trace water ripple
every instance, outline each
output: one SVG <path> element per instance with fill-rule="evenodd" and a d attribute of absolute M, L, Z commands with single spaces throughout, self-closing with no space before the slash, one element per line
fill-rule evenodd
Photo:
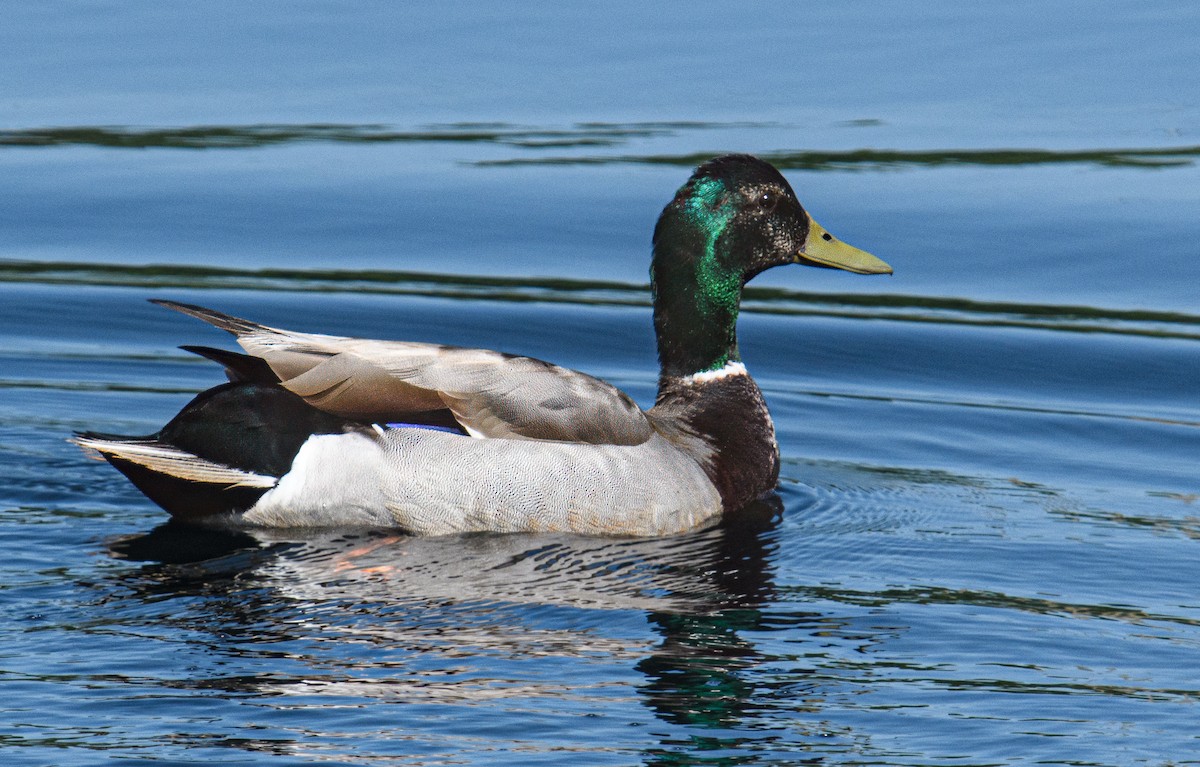
<path fill-rule="evenodd" d="M 827 171 L 872 171 L 918 167 L 965 166 L 1075 165 L 1080 164 L 1110 167 L 1161 168 L 1191 166 L 1200 154 L 1200 145 L 1171 147 L 1103 148 L 1082 150 L 1014 149 L 958 149 L 924 150 L 860 149 L 838 151 L 765 151 L 756 154 L 782 170 Z M 535 157 L 477 161 L 477 166 L 545 165 L 597 165 L 630 164 L 693 167 L 723 152 L 713 151 L 682 154 Z"/>
<path fill-rule="evenodd" d="M 504 277 L 381 270 L 284 269 L 243 269 L 185 265 L 138 265 L 0 260 L 0 283 L 211 290 L 248 290 L 274 292 L 358 293 L 526 303 L 558 303 L 597 306 L 650 306 L 649 284 L 614 281 L 529 277 Z M 745 289 L 742 311 L 748 313 L 866 319 L 1004 328 L 1020 328 L 1082 333 L 1102 333 L 1200 341 L 1200 315 L 1178 312 L 1084 306 L 979 301 L 950 297 L 894 294 L 851 294 L 817 293 L 750 286 Z"/>
<path fill-rule="evenodd" d="M 459 122 L 424 126 L 420 129 L 404 130 L 381 124 L 338 124 L 324 123 L 290 124 L 212 125 L 176 127 L 90 126 L 49 127 L 0 131 L 0 147 L 56 147 L 77 145 L 124 149 L 166 148 L 181 149 L 242 149 L 303 142 L 349 143 L 482 143 L 535 149 L 610 146 L 634 139 L 670 135 L 681 130 L 710 127 L 707 123 L 670 122 L 618 123 L 582 123 L 569 127 L 543 127 L 498 123 Z"/>
<path fill-rule="evenodd" d="M 774 123 L 679 121 L 647 122 L 582 122 L 564 126 L 534 126 L 495 122 L 461 122 L 404 129 L 382 124 L 356 124 L 334 123 L 216 125 L 165 127 L 109 126 L 66 126 L 0 130 L 0 147 L 39 147 L 92 146 L 117 149 L 246 149 L 305 142 L 342 143 L 487 144 L 526 150 L 610 148 L 640 139 L 677 137 L 681 133 L 795 127 Z M 1106 167 L 1161 168 L 1191 166 L 1200 154 L 1200 146 L 1186 146 L 1073 149 L 1003 148 L 780 150 L 758 153 L 783 170 L 827 171 L 868 170 L 952 166 L 1020 166 L 1058 164 L 1082 164 Z M 728 150 L 717 148 L 712 151 L 677 154 L 539 155 L 474 161 L 477 166 L 638 164 L 692 167 Z M 874 121 L 854 121 L 840 127 L 861 127 Z"/>

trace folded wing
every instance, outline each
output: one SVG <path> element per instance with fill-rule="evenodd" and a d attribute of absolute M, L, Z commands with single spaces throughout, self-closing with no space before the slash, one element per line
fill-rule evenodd
<path fill-rule="evenodd" d="M 263 360 L 281 380 L 282 385 L 321 410 L 347 418 L 378 423 L 403 422 L 406 415 L 448 410 L 467 432 L 478 437 L 571 441 L 593 444 L 635 445 L 645 442 L 653 431 L 644 413 L 624 392 L 596 378 L 535 359 L 484 350 L 417 343 L 360 339 L 286 331 L 254 323 L 197 306 L 166 301 L 154 302 L 195 317 L 234 334 L 246 353 Z"/>

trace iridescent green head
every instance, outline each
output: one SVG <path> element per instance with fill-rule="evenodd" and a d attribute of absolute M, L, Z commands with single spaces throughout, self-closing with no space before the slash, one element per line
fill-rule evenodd
<path fill-rule="evenodd" d="M 891 273 L 891 267 L 876 257 L 838 241 L 815 222 L 801 206 L 786 179 L 771 165 L 749 155 L 725 155 L 701 165 L 665 208 L 656 226 L 651 271 L 660 359 L 664 376 L 682 376 L 718 369 L 737 359 L 736 322 L 743 285 L 768 267 L 799 263 L 866 274 Z"/>

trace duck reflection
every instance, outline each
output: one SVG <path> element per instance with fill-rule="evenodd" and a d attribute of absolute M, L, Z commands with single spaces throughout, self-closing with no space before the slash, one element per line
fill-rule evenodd
<path fill-rule="evenodd" d="M 167 523 L 147 533 L 111 541 L 108 548 L 113 557 L 148 563 L 130 579 L 183 587 L 187 581 L 217 579 L 231 571 L 266 579 L 283 597 L 361 600 L 374 598 L 475 600 L 606 609 L 639 609 L 653 613 L 694 612 L 705 613 L 760 603 L 770 595 L 771 587 L 766 558 L 783 503 L 773 495 L 728 517 L 718 526 L 688 535 L 649 539 L 622 539 L 556 535 L 475 534 L 420 538 L 379 531 L 308 532 L 206 529 Z"/>
<path fill-rule="evenodd" d="M 206 531 L 165 525 L 145 535 L 111 542 L 111 555 L 146 564 L 122 577 L 121 599 L 160 599 L 166 593 L 203 598 L 212 634 L 228 644 L 213 647 L 242 655 L 263 651 L 262 643 L 290 642 L 289 659 L 311 668 L 339 670 L 322 681 L 309 674 L 301 681 L 283 672 L 255 678 L 264 693 L 312 695 L 324 686 L 329 693 L 466 703 L 503 696 L 554 697 L 568 707 L 604 697 L 586 679 L 562 679 L 562 666 L 549 670 L 534 665 L 539 657 L 600 658 L 603 663 L 636 668 L 646 680 L 628 691 L 665 723 L 719 727 L 747 715 L 752 691 L 742 672 L 758 659 L 753 643 L 740 635 L 761 625 L 761 607 L 774 597 L 771 561 L 783 502 L 775 495 L 725 519 L 719 526 L 687 535 L 656 539 L 607 539 L 572 536 L 482 534 L 415 539 L 384 532 L 296 535 L 284 532 Z M 477 670 L 456 680 L 429 673 L 440 657 Z M 188 629 L 196 629 L 197 607 L 191 605 Z"/>
<path fill-rule="evenodd" d="M 745 720 L 755 687 L 742 673 L 761 658 L 753 643 L 743 638 L 741 633 L 761 628 L 763 605 L 772 600 L 774 588 L 768 563 L 774 540 L 771 534 L 783 506 L 776 497 L 747 511 L 754 517 L 728 521 L 714 553 L 716 566 L 707 573 L 722 598 L 701 611 L 652 611 L 648 617 L 663 638 L 659 647 L 636 665 L 648 682 L 641 688 L 646 704 L 663 720 L 675 724 L 713 728 L 725 727 Z"/>

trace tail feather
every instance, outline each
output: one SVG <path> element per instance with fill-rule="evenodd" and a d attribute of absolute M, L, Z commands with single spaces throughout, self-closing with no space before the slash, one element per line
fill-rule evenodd
<path fill-rule="evenodd" d="M 76 434 L 72 442 L 109 462 L 142 492 L 177 519 L 193 522 L 227 519 L 250 509 L 289 472 L 302 445 L 315 434 L 341 434 L 356 423 L 318 410 L 280 385 L 280 378 L 265 361 L 255 356 L 199 346 L 184 346 L 188 350 L 224 365 L 230 382 L 200 393 L 157 433 L 139 438 L 90 432 Z M 260 344 L 287 335 L 275 329 L 192 304 L 152 298 L 152 303 L 193 316 L 236 336 L 245 348 L 248 336 Z"/>
<path fill-rule="evenodd" d="M 169 512 L 174 519 L 187 522 L 208 523 L 231 518 L 252 507 L 276 482 L 275 478 L 211 462 L 150 437 L 131 438 L 93 433 L 79 433 L 71 441 L 108 462 L 125 476 L 149 499 Z"/>
<path fill-rule="evenodd" d="M 213 462 L 152 438 L 132 438 L 86 432 L 77 434 L 71 441 L 85 450 L 94 452 L 109 460 L 113 458 L 138 465 L 155 472 L 191 482 L 237 487 L 271 488 L 276 484 L 277 478 L 264 475 Z"/>
<path fill-rule="evenodd" d="M 258 332 L 275 332 L 272 328 L 197 305 L 161 299 L 150 299 L 150 302 L 195 317 L 236 336 Z"/>
<path fill-rule="evenodd" d="M 149 436 L 133 437 L 88 432 L 76 434 L 72 442 L 108 461 L 153 501 L 180 520 L 203 521 L 226 518 L 248 510 L 289 471 L 302 445 L 314 434 L 341 433 L 352 424 L 319 411 L 279 385 L 245 382 L 222 384 L 198 395 L 160 431 Z"/>
<path fill-rule="evenodd" d="M 280 384 L 280 378 L 263 359 L 256 357 L 231 351 L 204 346 L 190 345 L 182 345 L 181 349 L 200 356 L 222 365 L 230 382 L 244 382 L 266 384 Z"/>

